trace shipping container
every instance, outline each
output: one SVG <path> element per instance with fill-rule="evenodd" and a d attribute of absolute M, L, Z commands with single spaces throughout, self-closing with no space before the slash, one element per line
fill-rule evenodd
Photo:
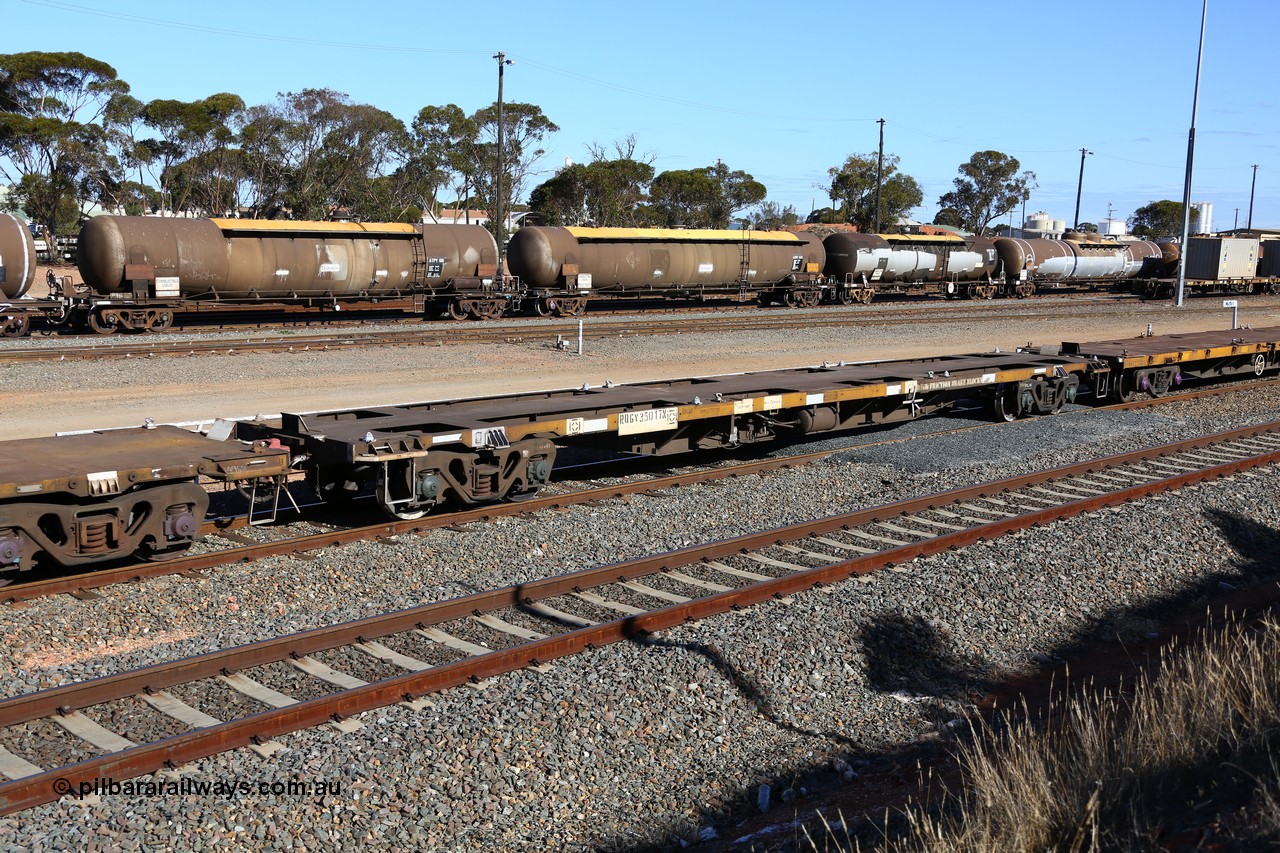
<path fill-rule="evenodd" d="M 1259 240 L 1251 238 L 1193 237 L 1188 240 L 1185 273 L 1187 279 L 1216 281 L 1232 279 L 1252 279 L 1256 274 L 1259 250 Z"/>

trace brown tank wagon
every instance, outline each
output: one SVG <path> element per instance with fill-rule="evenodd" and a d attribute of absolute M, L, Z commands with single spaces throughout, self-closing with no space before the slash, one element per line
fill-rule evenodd
<path fill-rule="evenodd" d="M 700 230 L 560 227 L 530 226 L 515 232 L 507 248 L 508 269 L 530 288 L 577 290 L 586 297 L 594 294 L 683 298 L 732 295 L 741 298 L 768 294 L 770 302 L 804 305 L 819 302 L 825 251 L 819 239 L 811 234 L 744 230 Z"/>
<path fill-rule="evenodd" d="M 222 303 L 308 301 L 340 308 L 346 300 L 415 299 L 419 310 L 436 314 L 448 311 L 455 316 L 490 316 L 506 309 L 508 297 L 497 278 L 497 246 L 490 232 L 479 226 L 419 225 L 389 223 L 321 222 L 102 216 L 91 219 L 82 228 L 78 241 L 78 267 L 86 286 L 101 297 L 130 300 L 89 309 L 88 324 L 98 331 L 112 331 L 117 326 L 136 330 L 168 326 L 179 300 Z"/>

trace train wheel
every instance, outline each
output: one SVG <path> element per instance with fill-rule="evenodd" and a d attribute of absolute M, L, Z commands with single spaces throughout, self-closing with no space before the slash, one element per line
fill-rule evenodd
<path fill-rule="evenodd" d="M 499 300 L 493 304 L 488 313 L 488 319 L 500 319 L 505 315 L 507 306 L 506 306 L 505 302 Z"/>
<path fill-rule="evenodd" d="M 582 300 L 575 305 L 572 311 L 572 316 L 579 317 L 585 315 L 587 306 L 586 300 Z"/>
<path fill-rule="evenodd" d="M 467 318 L 469 312 L 461 299 L 453 299 L 448 302 L 446 310 L 447 315 L 452 319 L 457 320 L 462 320 Z"/>
<path fill-rule="evenodd" d="M 548 298 L 540 298 L 533 301 L 533 310 L 536 315 L 542 317 L 546 317 L 552 315 L 557 309 L 556 300 Z"/>
<path fill-rule="evenodd" d="M 87 317 L 87 322 L 90 329 L 99 334 L 105 335 L 114 333 L 118 328 L 118 323 L 117 318 L 113 315 L 105 312 L 91 311 Z"/>
<path fill-rule="evenodd" d="M 992 400 L 992 411 L 996 420 L 1007 422 L 1013 422 L 1017 420 L 1020 414 L 1016 390 L 1003 390 L 996 393 Z"/>
<path fill-rule="evenodd" d="M 157 332 L 166 330 L 173 326 L 174 322 L 174 313 L 167 311 L 163 311 L 158 313 L 151 324 L 150 329 Z"/>
<path fill-rule="evenodd" d="M 871 288 L 863 288 L 858 293 L 858 301 L 862 304 L 869 304 L 872 302 L 874 295 L 874 290 Z"/>
<path fill-rule="evenodd" d="M 857 301 L 855 292 L 849 289 L 841 289 L 839 292 L 838 301 L 844 305 L 849 305 Z"/>
<path fill-rule="evenodd" d="M 1114 387 L 1113 393 L 1116 401 L 1123 403 L 1132 402 L 1138 398 L 1138 392 L 1135 386 L 1135 380 L 1133 374 L 1125 372 L 1121 374 Z"/>
<path fill-rule="evenodd" d="M 30 316 L 26 314 L 8 316 L 0 322 L 0 336 L 13 338 L 24 337 L 29 333 L 31 324 Z"/>

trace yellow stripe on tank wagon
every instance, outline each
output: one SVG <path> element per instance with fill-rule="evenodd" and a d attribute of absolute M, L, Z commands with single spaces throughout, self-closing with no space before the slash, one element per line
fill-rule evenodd
<path fill-rule="evenodd" d="M 683 242 L 783 243 L 797 245 L 805 242 L 794 233 L 768 231 L 692 229 L 688 230 L 670 229 L 567 227 L 567 231 L 581 242 L 604 241 L 660 241 Z"/>
<path fill-rule="evenodd" d="M 513 440 L 533 435 L 566 437 L 601 432 L 613 432 L 622 435 L 673 429 L 683 422 L 786 409 L 798 409 L 810 406 L 865 399 L 903 396 L 915 393 L 969 387 L 982 387 L 1034 378 L 1038 376 L 1053 377 L 1058 368 L 1067 373 L 1084 373 L 1089 366 L 1083 362 L 1065 362 L 1053 366 L 1020 368 L 961 376 L 906 379 L 814 392 L 805 391 L 743 397 L 739 399 L 638 409 L 625 412 L 507 425 L 507 436 Z"/>
<path fill-rule="evenodd" d="M 1228 357 L 1243 354 L 1247 355 L 1274 352 L 1275 344 L 1271 342 L 1260 342 L 1258 343 L 1247 343 L 1200 349 L 1190 349 L 1151 355 L 1122 355 L 1118 360 L 1126 367 L 1144 367 Z"/>
<path fill-rule="evenodd" d="M 220 230 L 229 232 L 244 231 L 306 232 L 315 233 L 338 233 L 356 236 L 367 234 L 411 234 L 416 232 L 410 223 L 364 223 L 341 221 L 328 222 L 324 221 L 266 220 L 215 218 L 210 220 Z"/>

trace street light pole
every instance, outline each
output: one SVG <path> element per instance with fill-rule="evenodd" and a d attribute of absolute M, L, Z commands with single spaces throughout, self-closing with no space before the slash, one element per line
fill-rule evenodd
<path fill-rule="evenodd" d="M 1073 229 L 1078 230 L 1080 222 L 1080 210 L 1082 194 L 1083 175 L 1086 155 L 1091 155 L 1094 153 L 1084 148 L 1080 148 L 1081 158 L 1079 176 L 1077 198 L 1075 210 L 1074 224 Z"/>
<path fill-rule="evenodd" d="M 1178 265 L 1176 299 L 1175 304 L 1180 307 L 1184 305 L 1185 289 L 1185 275 L 1187 256 L 1187 247 L 1190 231 L 1190 207 L 1194 148 L 1198 103 L 1198 95 L 1202 66 L 1208 0 L 1203 0 L 1197 68 L 1193 93 L 1193 107 L 1191 124 L 1189 135 L 1183 202 L 1183 222 Z"/>
<path fill-rule="evenodd" d="M 503 81 L 505 67 L 515 63 L 511 60 L 506 59 L 504 53 L 500 52 L 491 57 L 497 61 L 498 74 L 497 121 L 497 170 L 495 180 L 495 195 L 496 233 L 498 252 L 497 274 L 501 278 L 505 273 L 504 264 L 505 242 L 505 219 L 502 180 L 504 169 Z"/>
<path fill-rule="evenodd" d="M 1247 223 L 1247 229 L 1252 230 L 1252 221 L 1254 198 L 1256 187 L 1256 176 L 1259 165 L 1255 164 L 1252 166 L 1253 172 L 1253 177 L 1251 186 L 1251 190 L 1249 212 Z"/>

